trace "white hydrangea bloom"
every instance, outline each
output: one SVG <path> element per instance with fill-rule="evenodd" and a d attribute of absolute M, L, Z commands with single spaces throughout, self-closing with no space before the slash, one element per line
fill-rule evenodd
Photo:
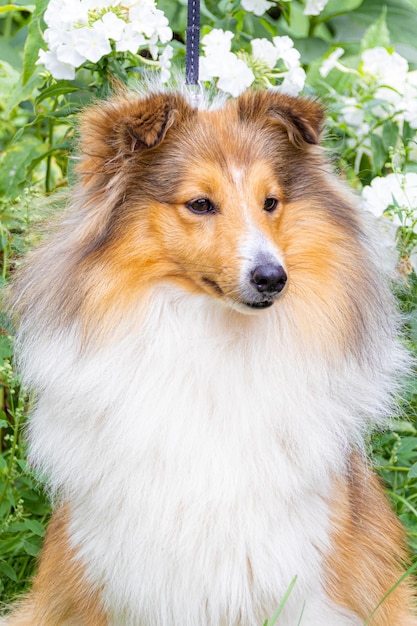
<path fill-rule="evenodd" d="M 344 49 L 338 47 L 326 58 L 319 69 L 319 71 L 322 77 L 327 77 L 330 72 L 337 64 L 339 59 L 344 53 Z"/>
<path fill-rule="evenodd" d="M 43 64 L 50 73 L 57 79 L 72 80 L 75 78 L 75 69 L 72 64 L 66 63 L 59 61 L 55 53 L 51 51 L 40 50 L 39 55 L 39 62 Z"/>
<path fill-rule="evenodd" d="M 96 27 L 98 24 L 102 30 L 103 34 L 109 39 L 113 39 L 115 41 L 119 41 L 126 26 L 127 26 L 125 21 L 118 17 L 112 12 L 108 11 L 110 12 L 105 13 L 101 19 L 95 23 Z"/>
<path fill-rule="evenodd" d="M 258 38 L 252 40 L 251 44 L 252 48 L 252 53 L 255 58 L 260 60 L 264 62 L 270 69 L 274 68 L 277 62 L 280 57 L 280 53 L 277 47 L 270 41 L 264 38 Z"/>
<path fill-rule="evenodd" d="M 246 11 L 251 12 L 258 16 L 262 15 L 271 7 L 276 3 L 269 0 L 241 0 L 241 5 Z"/>
<path fill-rule="evenodd" d="M 413 71 L 408 73 L 403 100 L 404 116 L 405 121 L 409 123 L 411 128 L 417 129 L 417 71 Z"/>
<path fill-rule="evenodd" d="M 296 96 L 300 93 L 304 86 L 306 78 L 306 75 L 304 69 L 300 67 L 296 67 L 290 69 L 285 76 L 283 82 L 279 87 L 279 91 L 288 95 Z"/>
<path fill-rule="evenodd" d="M 231 42 L 234 36 L 234 34 L 230 31 L 224 31 L 221 29 L 213 29 L 203 37 L 201 42 L 204 50 L 207 55 L 211 55 L 216 54 L 217 51 L 220 54 L 225 51 L 229 52 L 231 49 Z"/>
<path fill-rule="evenodd" d="M 217 84 L 219 89 L 236 97 L 242 93 L 252 84 L 255 79 L 255 77 L 252 71 L 243 60 L 239 59 L 234 55 L 231 52 L 227 63 L 223 63 L 223 66 L 220 72 L 219 79 Z"/>
<path fill-rule="evenodd" d="M 214 29 L 202 38 L 202 44 L 204 56 L 200 57 L 200 66 L 199 71 L 201 80 L 208 81 L 217 78 L 217 87 L 235 97 L 241 94 L 252 84 L 255 79 L 253 72 L 243 60 L 238 58 L 231 50 L 231 42 L 234 35 L 229 31 L 224 31 L 221 29 Z"/>
<path fill-rule="evenodd" d="M 396 52 L 391 52 L 382 47 L 378 47 L 364 51 L 361 58 L 362 62 L 361 69 L 363 75 L 376 86 L 375 97 L 384 100 L 390 105 L 398 120 L 402 119 L 410 123 L 412 128 L 417 128 L 417 72 L 409 72 L 408 61 Z M 378 117 L 384 118 L 386 114 L 382 108 Z M 378 116 L 378 110 L 373 112 Z"/>
<path fill-rule="evenodd" d="M 277 36 L 273 38 L 274 47 L 275 46 L 279 53 L 279 57 L 283 60 L 285 64 L 288 69 L 294 69 L 299 67 L 300 63 L 300 55 L 299 51 L 294 48 L 294 43 L 292 39 L 288 36 Z"/>
<path fill-rule="evenodd" d="M 365 121 L 365 112 L 356 98 L 350 97 L 342 97 L 341 101 L 345 103 L 341 110 L 341 118 L 347 125 L 355 128 L 356 133 L 360 138 L 369 132 L 369 125 Z"/>
<path fill-rule="evenodd" d="M 307 0 L 304 12 L 305 15 L 319 15 L 326 5 L 328 1 L 329 0 Z"/>
<path fill-rule="evenodd" d="M 410 172 L 405 174 L 400 174 L 392 173 L 384 177 L 378 177 L 374 178 L 369 186 L 364 187 L 362 193 L 364 208 L 373 213 L 375 216 L 380 217 L 391 207 L 398 207 L 403 210 L 393 210 L 392 217 L 394 224 L 411 227 L 416 231 L 417 217 L 417 173 Z"/>
<path fill-rule="evenodd" d="M 111 52 L 111 46 L 110 41 L 103 31 L 98 22 L 95 22 L 92 27 L 85 27 L 78 29 L 74 37 L 77 51 L 89 61 L 96 63 L 104 56 Z"/>
<path fill-rule="evenodd" d="M 159 53 L 159 44 L 164 44 L 172 39 L 173 34 L 165 14 L 156 7 L 155 0 L 50 0 L 44 16 L 47 27 L 43 37 L 48 46 L 48 51 L 40 51 L 38 64 L 43 64 L 55 78 L 73 79 L 77 68 L 87 61 L 95 63 L 113 51 L 137 53 L 141 47 L 148 47 L 153 58 L 157 61 Z M 167 52 L 161 64 L 165 71 L 166 76 L 169 52 Z"/>
<path fill-rule="evenodd" d="M 74 24 L 86 25 L 88 21 L 88 12 L 89 8 L 87 4 L 81 0 L 73 0 L 69 2 L 66 0 L 50 0 L 47 8 L 44 14 L 44 22 L 52 29 L 59 31 L 59 29 L 66 30 L 73 27 L 71 26 Z"/>
<path fill-rule="evenodd" d="M 145 36 L 141 33 L 136 31 L 133 24 L 126 24 L 123 32 L 123 36 L 120 37 L 119 41 L 116 42 L 116 50 L 119 51 L 124 52 L 128 51 L 135 54 L 140 47 L 145 45 L 146 41 Z"/>
<path fill-rule="evenodd" d="M 161 70 L 161 82 L 166 83 L 170 79 L 171 71 L 170 73 L 171 63 L 171 59 L 173 55 L 174 51 L 173 47 L 171 45 L 167 45 L 162 53 L 159 58 L 159 63 Z"/>
<path fill-rule="evenodd" d="M 71 65 L 75 68 L 79 66 L 87 60 L 86 56 L 82 54 L 78 47 L 78 42 L 77 35 L 72 31 L 63 32 L 62 42 L 53 48 L 53 52 L 54 52 L 58 61 Z"/>
<path fill-rule="evenodd" d="M 286 36 L 278 36 L 273 38 L 272 42 L 266 39 L 254 39 L 252 42 L 252 55 L 255 59 L 263 62 L 272 71 L 264 77 L 269 80 L 278 78 L 283 79 L 281 84 L 275 88 L 272 83 L 270 87 L 289 95 L 298 95 L 304 86 L 306 77 L 304 70 L 300 66 L 300 53 L 294 47 L 294 43 L 290 37 Z M 281 71 L 276 67 L 279 60 L 281 63 Z"/>
<path fill-rule="evenodd" d="M 404 92 L 406 86 L 408 70 L 408 62 L 402 56 L 395 52 L 391 53 L 383 47 L 378 47 L 366 50 L 362 54 L 362 70 L 365 75 L 369 75 L 381 86 L 377 95 L 382 98 L 396 105 Z"/>

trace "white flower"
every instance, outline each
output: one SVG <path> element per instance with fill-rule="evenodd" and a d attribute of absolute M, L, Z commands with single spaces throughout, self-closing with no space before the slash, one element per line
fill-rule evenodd
<path fill-rule="evenodd" d="M 47 8 L 44 14 L 44 22 L 50 27 L 57 30 L 64 30 L 74 24 L 87 24 L 88 20 L 88 8 L 85 3 L 79 0 L 72 0 L 69 2 L 66 0 L 50 0 Z"/>
<path fill-rule="evenodd" d="M 279 54 L 279 58 L 283 60 L 285 64 L 288 69 L 298 68 L 300 64 L 300 55 L 299 51 L 294 48 L 294 43 L 292 39 L 288 36 L 277 36 L 273 38 L 273 42 Z"/>
<path fill-rule="evenodd" d="M 159 55 L 158 43 L 167 43 L 172 37 L 172 32 L 164 12 L 156 8 L 155 0 L 50 0 L 45 15 L 45 21 L 48 27 L 43 35 L 48 47 L 49 56 L 40 52 L 39 63 L 45 62 L 47 69 L 57 78 L 61 78 L 63 73 L 73 73 L 63 65 L 79 68 L 86 60 L 96 64 L 103 56 L 111 54 L 113 44 L 118 52 L 129 52 L 136 54 L 141 46 L 147 45 L 155 61 Z"/>
<path fill-rule="evenodd" d="M 133 54 L 137 53 L 138 49 L 146 43 L 146 39 L 142 33 L 136 31 L 132 24 L 126 24 L 125 28 L 120 38 L 116 43 L 116 50 L 123 52 L 128 51 Z"/>
<path fill-rule="evenodd" d="M 362 71 L 370 76 L 380 85 L 383 90 L 378 95 L 390 101 L 394 98 L 394 105 L 398 100 L 398 96 L 404 93 L 407 79 L 408 67 L 408 62 L 402 56 L 395 52 L 391 54 L 384 47 L 378 47 L 366 50 L 362 54 Z"/>
<path fill-rule="evenodd" d="M 286 36 L 278 36 L 273 38 L 273 43 L 266 39 L 254 39 L 251 44 L 252 46 L 252 53 L 254 57 L 264 62 L 270 69 L 274 68 L 280 58 L 288 69 L 300 67 L 300 53 L 294 47 L 294 43 L 290 37 Z"/>
<path fill-rule="evenodd" d="M 289 95 L 295 96 L 299 94 L 303 88 L 305 83 L 306 75 L 305 71 L 300 67 L 295 67 L 297 68 L 290 69 L 285 76 L 283 81 L 279 88 L 279 92 Z"/>
<path fill-rule="evenodd" d="M 171 59 L 173 55 L 174 51 L 172 45 L 167 45 L 162 53 L 159 58 L 159 65 L 161 69 L 161 79 L 162 83 L 166 83 L 170 78 Z"/>
<path fill-rule="evenodd" d="M 344 48 L 336 48 L 324 61 L 321 66 L 319 70 L 322 77 L 327 77 L 330 72 L 337 64 L 338 60 L 344 53 Z"/>
<path fill-rule="evenodd" d="M 280 53 L 277 47 L 273 43 L 268 40 L 264 38 L 258 38 L 252 40 L 251 44 L 252 48 L 252 53 L 255 58 L 260 60 L 264 62 L 271 69 L 275 67 L 277 61 L 280 57 Z"/>
<path fill-rule="evenodd" d="M 79 41 L 75 31 L 68 31 L 63 34 L 63 42 L 55 47 L 54 51 L 57 57 L 60 62 L 72 65 L 74 68 L 79 66 L 88 59 L 87 57 L 80 52 L 78 47 Z"/>
<path fill-rule="evenodd" d="M 353 98 L 344 98 L 345 104 L 341 110 L 341 114 L 342 118 L 348 126 L 352 126 L 357 129 L 363 127 L 365 114 L 360 104 L 357 99 Z"/>
<path fill-rule="evenodd" d="M 96 21 L 91 28 L 85 27 L 81 28 L 76 31 L 77 47 L 77 51 L 88 60 L 94 63 L 98 62 L 103 57 L 111 52 L 111 47 L 110 42 Z"/>
<path fill-rule="evenodd" d="M 156 9 L 154 2 L 146 0 L 140 0 L 129 9 L 129 18 L 138 32 L 142 32 L 145 36 L 151 38 L 158 28 L 166 28 L 168 24 L 168 21 L 163 12 L 163 11 Z"/>
<path fill-rule="evenodd" d="M 382 100 L 389 104 L 399 123 L 403 120 L 409 122 L 412 128 L 417 128 L 417 72 L 408 72 L 408 62 L 402 56 L 395 52 L 390 53 L 386 48 L 379 47 L 363 51 L 362 58 L 362 73 L 373 81 L 374 88 L 376 85 L 375 97 Z M 383 107 L 374 107 L 374 115 L 382 119 L 391 113 Z"/>
<path fill-rule="evenodd" d="M 120 18 L 116 16 L 113 12 L 109 11 L 102 16 L 101 20 L 95 22 L 95 26 L 101 29 L 104 35 L 109 39 L 111 39 L 118 43 L 126 26 L 126 22 Z"/>
<path fill-rule="evenodd" d="M 415 228 L 417 221 L 417 173 L 412 173 L 400 174 L 392 173 L 384 177 L 378 177 L 374 178 L 369 186 L 364 187 L 362 194 L 364 202 L 364 207 L 378 217 L 382 216 L 389 207 L 394 207 L 393 214 L 393 220 L 396 224 Z"/>
<path fill-rule="evenodd" d="M 228 58 L 228 63 L 223 66 L 221 70 L 219 79 L 217 83 L 218 88 L 235 97 L 239 96 L 242 93 L 252 84 L 255 79 L 255 77 L 252 71 L 243 60 L 239 59 L 231 53 L 231 57 Z M 233 56 L 233 62 L 231 59 Z"/>
<path fill-rule="evenodd" d="M 199 60 L 199 76 L 202 81 L 209 81 L 213 78 L 219 76 L 221 69 L 220 57 L 216 55 L 210 55 L 208 56 L 201 56 Z M 233 61 L 236 57 L 233 53 L 229 52 L 225 52 L 222 56 L 222 61 L 228 62 L 228 57 L 231 56 Z"/>
<path fill-rule="evenodd" d="M 326 5 L 328 1 L 329 0 L 307 0 L 305 9 L 304 10 L 304 14 L 307 15 L 319 15 Z"/>
<path fill-rule="evenodd" d="M 67 63 L 63 63 L 57 59 L 56 55 L 53 51 L 49 51 L 39 50 L 39 58 L 36 64 L 43 64 L 45 67 L 55 78 L 60 79 L 73 80 L 75 77 L 75 69 L 73 65 Z"/>
<path fill-rule="evenodd" d="M 231 41 L 234 35 L 229 31 L 224 31 L 221 29 L 214 29 L 202 39 L 202 44 L 205 56 L 200 57 L 200 80 L 207 81 L 218 77 L 217 87 L 235 97 L 239 95 L 253 83 L 255 77 L 252 71 L 243 60 L 239 59 L 231 50 Z"/>
<path fill-rule="evenodd" d="M 267 0 L 241 0 L 241 4 L 243 8 L 247 11 L 252 12 L 256 15 L 259 16 L 263 15 L 270 7 L 274 6 L 274 2 Z"/>
<path fill-rule="evenodd" d="M 208 34 L 203 37 L 201 42 L 205 52 L 205 54 L 218 54 L 219 56 L 225 51 L 229 52 L 231 49 L 231 41 L 235 35 L 230 31 L 224 31 L 221 29 L 212 29 Z"/>

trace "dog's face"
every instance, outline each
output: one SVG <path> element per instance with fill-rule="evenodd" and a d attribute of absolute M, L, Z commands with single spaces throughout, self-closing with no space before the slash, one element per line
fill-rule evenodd
<path fill-rule="evenodd" d="M 96 207 L 86 232 L 90 231 L 81 265 L 89 295 L 90 311 L 105 310 L 117 299 L 119 308 L 134 295 L 161 281 L 170 281 L 192 293 L 205 293 L 240 311 L 258 314 L 283 300 L 290 303 L 291 313 L 301 332 L 310 337 L 315 332 L 311 318 L 325 315 L 346 343 L 359 308 L 354 299 L 365 297 L 366 270 L 362 261 L 363 250 L 359 244 L 360 230 L 357 214 L 329 173 L 318 144 L 323 118 L 322 107 L 314 102 L 266 92 L 256 92 L 244 95 L 215 110 L 194 110 L 180 94 L 161 94 L 141 98 L 125 95 L 91 109 L 82 118 L 81 131 L 83 156 L 79 167 L 85 204 Z"/>

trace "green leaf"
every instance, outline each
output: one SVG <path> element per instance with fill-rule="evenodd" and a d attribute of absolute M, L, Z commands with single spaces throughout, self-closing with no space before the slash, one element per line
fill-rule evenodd
<path fill-rule="evenodd" d="M 74 81 L 59 80 L 59 81 L 44 89 L 40 93 L 35 102 L 37 106 L 44 100 L 48 98 L 55 98 L 59 96 L 68 94 L 77 91 L 81 88 L 84 88 L 84 86 L 77 85 Z"/>
<path fill-rule="evenodd" d="M 11 357 L 13 353 L 13 347 L 11 342 L 9 336 L 5 335 L 0 335 L 0 359 L 3 360 L 3 359 Z"/>
<path fill-rule="evenodd" d="M 7 150 L 2 156 L 0 163 L 0 193 L 2 193 L 7 197 L 11 198 L 16 197 L 19 193 L 23 184 L 26 180 L 27 171 L 33 160 L 42 153 L 44 146 L 43 142 L 32 136 L 26 136 L 18 143 L 10 145 Z"/>
<path fill-rule="evenodd" d="M 383 3 L 387 8 L 387 12 L 386 21 L 388 25 L 392 43 L 403 43 L 416 48 L 416 33 L 417 23 L 415 10 L 413 10 L 407 0 L 387 0 Z M 381 14 L 381 4 L 380 0 L 365 0 L 359 8 L 349 15 L 349 19 L 362 26 L 367 26 L 376 22 Z"/>
<path fill-rule="evenodd" d="M 16 582 L 17 582 L 17 577 L 16 573 L 12 567 L 5 561 L 4 560 L 0 560 L 0 571 L 10 579 Z"/>
<path fill-rule="evenodd" d="M 353 11 L 362 5 L 363 0 L 344 0 L 341 3 L 340 0 L 329 0 L 324 9 L 320 14 L 320 21 L 324 18 L 328 18 L 334 15 L 343 15 L 352 11 Z"/>
<path fill-rule="evenodd" d="M 24 524 L 24 526 L 30 530 L 31 530 L 31 532 L 40 537 L 43 537 L 45 533 L 45 528 L 41 523 L 34 519 L 25 519 Z"/>
<path fill-rule="evenodd" d="M 41 546 L 38 544 L 31 541 L 29 541 L 25 540 L 23 544 L 24 549 L 26 553 L 32 556 L 36 557 L 39 553 Z"/>
<path fill-rule="evenodd" d="M 291 582 L 284 595 L 278 607 L 271 620 L 265 622 L 264 626 L 275 626 L 276 623 L 285 606 L 292 591 L 297 581 L 297 576 L 295 576 Z"/>
<path fill-rule="evenodd" d="M 10 4 L 0 7 L 0 14 L 17 11 L 32 12 L 34 8 L 34 5 L 17 5 Z"/>
<path fill-rule="evenodd" d="M 24 48 L 24 63 L 22 79 L 22 84 L 25 85 L 34 73 L 40 49 L 44 46 L 44 42 L 41 30 L 41 19 L 48 4 L 48 0 L 36 0 L 35 10 L 28 27 L 28 34 Z"/>
<path fill-rule="evenodd" d="M 390 43 L 390 35 L 386 21 L 387 9 L 385 5 L 381 12 L 381 14 L 377 21 L 372 24 L 365 32 L 361 45 L 362 50 L 370 49 L 379 46 L 384 47 L 388 47 Z"/>
<path fill-rule="evenodd" d="M 408 478 L 417 478 L 417 462 L 413 464 L 408 473 Z"/>
<path fill-rule="evenodd" d="M 322 39 L 318 37 L 310 37 L 304 38 L 294 39 L 294 43 L 296 48 L 300 53 L 302 63 L 309 64 L 316 59 L 325 55 L 329 49 L 329 44 Z"/>
<path fill-rule="evenodd" d="M 398 139 L 399 133 L 399 129 L 397 125 L 392 120 L 388 120 L 383 124 L 382 140 L 384 148 L 389 153 L 389 149 L 395 147 Z"/>
<path fill-rule="evenodd" d="M 409 456 L 417 447 L 417 437 L 404 437 L 399 445 L 397 449 L 397 456 Z"/>
<path fill-rule="evenodd" d="M 370 135 L 370 139 L 372 151 L 372 157 L 374 165 L 374 174 L 380 174 L 382 169 L 385 164 L 386 160 L 386 153 L 383 146 L 382 138 L 378 135 L 373 133 Z"/>
<path fill-rule="evenodd" d="M 44 80 L 37 71 L 34 75 L 33 74 L 27 83 L 23 84 L 22 79 L 16 84 L 9 97 L 7 101 L 6 114 L 10 114 L 12 110 L 22 102 L 30 99 L 34 91 L 38 89 L 42 84 Z"/>

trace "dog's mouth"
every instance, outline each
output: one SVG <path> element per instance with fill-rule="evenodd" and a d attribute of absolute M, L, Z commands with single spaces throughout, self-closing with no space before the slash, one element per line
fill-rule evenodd
<path fill-rule="evenodd" d="M 268 308 L 274 304 L 274 300 L 263 300 L 265 301 L 255 302 L 244 302 L 243 304 L 250 308 L 255 309 L 263 309 Z"/>
<path fill-rule="evenodd" d="M 224 297 L 226 295 L 225 294 L 217 282 L 213 281 L 213 280 L 203 276 L 202 279 L 203 282 L 217 293 L 217 295 Z"/>
<path fill-rule="evenodd" d="M 261 301 L 241 301 L 237 303 L 252 309 L 261 310 L 271 307 L 274 303 L 276 299 L 265 299 Z M 218 283 L 213 280 L 206 277 L 202 277 L 202 281 L 210 288 L 219 296 L 223 297 L 227 297 L 227 295 L 218 284 Z"/>

